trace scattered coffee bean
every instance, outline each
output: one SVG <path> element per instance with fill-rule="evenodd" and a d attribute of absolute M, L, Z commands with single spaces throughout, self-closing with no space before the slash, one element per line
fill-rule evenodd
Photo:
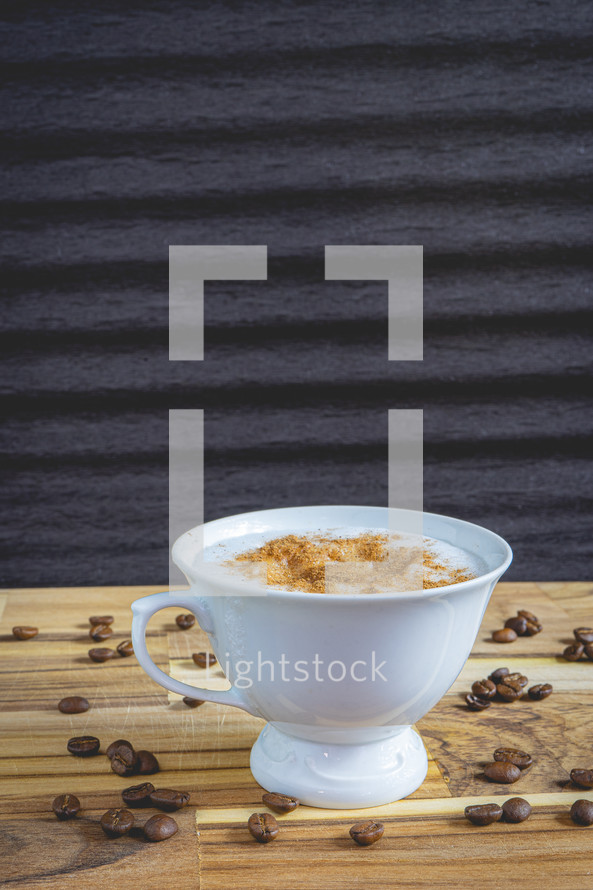
<path fill-rule="evenodd" d="M 573 803 L 570 813 L 571 818 L 574 823 L 585 826 L 589 826 L 593 824 L 593 801 L 585 799 L 579 799 Z"/>
<path fill-rule="evenodd" d="M 132 775 L 137 771 L 138 761 L 138 756 L 134 749 L 129 745 L 119 744 L 110 758 L 112 771 L 121 776 L 127 777 Z"/>
<path fill-rule="evenodd" d="M 509 669 L 505 667 L 502 667 L 497 669 L 490 674 L 488 678 L 490 680 L 496 684 L 500 683 L 510 673 Z"/>
<path fill-rule="evenodd" d="M 584 653 L 589 660 L 593 661 L 593 643 L 589 643 L 585 645 L 584 649 Z"/>
<path fill-rule="evenodd" d="M 113 616 L 107 615 L 102 616 L 92 616 L 88 619 L 91 625 L 111 625 L 114 620 Z"/>
<path fill-rule="evenodd" d="M 531 755 L 519 749 L 508 747 L 499 747 L 494 752 L 494 760 L 498 762 L 510 762 L 522 770 L 531 766 L 533 762 Z"/>
<path fill-rule="evenodd" d="M 553 691 L 553 686 L 550 684 L 538 684 L 533 686 L 528 690 L 528 694 L 531 699 L 535 701 L 538 701 L 548 697 Z"/>
<path fill-rule="evenodd" d="M 357 823 L 350 828 L 349 833 L 352 839 L 360 846 L 368 846 L 380 840 L 384 833 L 384 825 L 378 821 L 369 820 Z"/>
<path fill-rule="evenodd" d="M 133 746 L 128 740 L 124 739 L 117 739 L 108 746 L 106 750 L 106 755 L 110 760 L 117 749 L 120 745 L 124 745 L 133 750 Z"/>
<path fill-rule="evenodd" d="M 248 824 L 248 828 L 253 837 L 260 843 L 267 843 L 273 840 L 277 837 L 279 829 L 278 824 L 274 817 L 268 813 L 254 813 L 249 817 Z"/>
<path fill-rule="evenodd" d="M 576 641 L 584 644 L 593 643 L 593 628 L 582 627 L 581 628 L 577 628 L 573 631 Z"/>
<path fill-rule="evenodd" d="M 509 628 L 504 628 L 495 631 L 492 633 L 492 637 L 493 641 L 500 643 L 509 643 L 515 641 L 517 638 L 517 633 L 513 629 Z"/>
<path fill-rule="evenodd" d="M 111 808 L 103 814 L 100 820 L 101 827 L 107 836 L 112 837 L 119 837 L 129 832 L 134 824 L 134 815 L 130 810 L 123 808 Z"/>
<path fill-rule="evenodd" d="M 526 820 L 530 815 L 532 811 L 531 805 L 524 799 L 517 797 L 508 800 L 503 804 L 502 809 L 505 821 L 514 823 L 518 823 Z"/>
<path fill-rule="evenodd" d="M 153 774 L 159 772 L 160 769 L 159 762 L 153 753 L 143 749 L 136 752 L 138 760 L 137 761 L 136 771 L 141 774 Z"/>
<path fill-rule="evenodd" d="M 581 769 L 573 769 L 570 773 L 570 777 L 573 783 L 581 787 L 589 789 L 593 789 L 593 770 Z"/>
<path fill-rule="evenodd" d="M 150 798 L 153 805 L 160 809 L 167 811 L 176 811 L 186 806 L 190 799 L 190 793 L 171 789 L 157 789 L 151 792 Z"/>
<path fill-rule="evenodd" d="M 521 777 L 521 771 L 518 766 L 508 761 L 496 761 L 485 766 L 484 771 L 485 776 L 491 781 L 503 784 L 510 784 L 515 782 Z"/>
<path fill-rule="evenodd" d="M 38 634 L 38 628 L 30 626 L 16 626 L 12 628 L 12 632 L 15 638 L 21 640 L 26 640 L 30 639 L 34 637 Z"/>
<path fill-rule="evenodd" d="M 165 840 L 169 838 L 177 832 L 178 826 L 175 820 L 171 817 L 158 814 L 152 817 L 146 822 L 143 828 L 144 834 L 149 841 L 156 842 Z"/>
<path fill-rule="evenodd" d="M 509 619 L 505 623 L 505 628 L 510 628 L 515 631 L 518 636 L 522 636 L 526 633 L 527 625 L 527 619 L 521 616 L 517 616 Z"/>
<path fill-rule="evenodd" d="M 528 621 L 538 625 L 540 624 L 539 619 L 532 613 L 527 610 L 521 609 L 523 610 L 518 610 L 517 614 L 519 617 L 523 617 Z"/>
<path fill-rule="evenodd" d="M 155 789 L 151 782 L 146 782 L 125 788 L 122 792 L 122 796 L 123 802 L 128 806 L 135 807 L 152 806 L 150 795 Z"/>
<path fill-rule="evenodd" d="M 473 711 L 480 711 L 490 707 L 491 705 L 491 701 L 486 699 L 478 698 L 477 696 L 470 694 L 465 695 L 465 700 L 468 708 Z"/>
<path fill-rule="evenodd" d="M 79 696 L 70 696 L 62 699 L 58 704 L 58 708 L 62 713 L 69 714 L 76 714 L 85 712 L 89 709 L 90 705 L 86 698 Z"/>
<path fill-rule="evenodd" d="M 184 704 L 191 708 L 195 708 L 203 704 L 204 704 L 204 700 L 194 699 L 187 696 L 182 699 Z"/>
<path fill-rule="evenodd" d="M 577 642 L 569 646 L 564 649 L 563 653 L 563 657 L 567 660 L 575 662 L 579 660 L 582 656 L 584 652 L 584 647 L 583 643 Z"/>
<path fill-rule="evenodd" d="M 119 643 L 116 648 L 118 653 L 121 657 L 129 657 L 134 655 L 134 651 L 133 646 L 131 640 L 126 640 Z"/>
<path fill-rule="evenodd" d="M 271 809 L 279 813 L 285 813 L 290 812 L 297 808 L 300 803 L 299 799 L 277 792 L 267 792 L 262 795 L 262 802 Z"/>
<path fill-rule="evenodd" d="M 495 683 L 488 679 L 483 679 L 483 680 L 474 682 L 471 688 L 471 691 L 474 696 L 484 699 L 492 699 L 496 694 L 496 687 Z"/>
<path fill-rule="evenodd" d="M 504 679 L 504 684 L 513 686 L 516 684 L 521 688 L 526 687 L 529 681 L 527 677 L 518 672 L 514 672 L 507 675 Z"/>
<path fill-rule="evenodd" d="M 52 809 L 58 819 L 63 820 L 69 819 L 75 817 L 80 810 L 81 807 L 79 799 L 74 795 L 68 794 L 63 794 L 56 797 L 52 803 Z"/>
<path fill-rule="evenodd" d="M 504 686 L 513 689 L 518 693 L 520 697 L 524 695 L 525 691 L 525 687 L 518 681 L 508 680 L 505 679 Z"/>
<path fill-rule="evenodd" d="M 216 657 L 212 653 L 200 652 L 192 655 L 193 660 L 198 667 L 203 667 L 210 666 L 216 663 L 217 661 Z"/>
<path fill-rule="evenodd" d="M 102 663 L 107 661 L 114 657 L 116 653 L 113 649 L 107 648 L 93 648 L 88 651 L 89 658 L 94 662 Z"/>
<path fill-rule="evenodd" d="M 510 702 L 515 701 L 521 698 L 523 694 L 523 688 L 517 684 L 512 685 L 503 683 L 497 685 L 497 694 L 505 701 Z"/>
<path fill-rule="evenodd" d="M 112 628 L 108 625 L 102 624 L 92 626 L 89 632 L 89 636 L 96 642 L 101 642 L 107 639 L 111 636 L 113 632 Z"/>
<path fill-rule="evenodd" d="M 504 811 L 498 804 L 492 803 L 481 805 L 471 805 L 466 807 L 464 811 L 465 816 L 473 825 L 483 826 L 491 824 L 500 820 Z"/>
<path fill-rule="evenodd" d="M 81 736 L 69 739 L 67 743 L 67 750 L 73 755 L 81 757 L 86 757 L 95 755 L 99 752 L 100 742 L 98 738 L 91 736 Z"/>
<path fill-rule="evenodd" d="M 525 635 L 530 636 L 536 635 L 542 631 L 543 627 L 537 623 L 537 625 L 529 621 L 528 620 L 526 627 Z"/>
<path fill-rule="evenodd" d="M 190 628 L 194 626 L 196 620 L 194 614 L 179 614 L 175 620 L 180 629 L 185 630 Z"/>

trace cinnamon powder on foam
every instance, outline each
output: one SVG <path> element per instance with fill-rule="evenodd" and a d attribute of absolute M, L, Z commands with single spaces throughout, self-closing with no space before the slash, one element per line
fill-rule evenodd
<path fill-rule="evenodd" d="M 314 593 L 325 593 L 325 566 L 329 563 L 389 563 L 381 584 L 388 586 L 390 578 L 397 576 L 398 562 L 403 572 L 410 562 L 410 548 L 405 548 L 399 556 L 388 551 L 389 536 L 375 533 L 365 533 L 355 537 L 345 538 L 287 535 L 270 541 L 259 547 L 236 556 L 233 561 L 247 561 L 253 563 L 265 563 L 267 570 L 267 582 L 269 586 Z M 423 565 L 423 589 L 429 589 L 473 579 L 475 575 L 467 570 L 449 566 L 441 562 L 432 550 L 428 541 L 424 538 Z"/>

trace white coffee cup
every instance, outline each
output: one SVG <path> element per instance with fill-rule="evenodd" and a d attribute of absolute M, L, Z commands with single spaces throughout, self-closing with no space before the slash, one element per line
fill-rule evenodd
<path fill-rule="evenodd" d="M 139 663 L 154 680 L 175 693 L 217 703 L 234 705 L 268 721 L 251 751 L 251 773 L 264 788 L 298 797 L 304 804 L 334 808 L 371 807 L 399 799 L 413 792 L 426 777 L 427 757 L 422 741 L 412 726 L 438 702 L 459 675 L 474 643 L 493 588 L 513 558 L 509 545 L 495 533 L 465 521 L 434 514 L 408 514 L 422 520 L 422 534 L 453 545 L 482 560 L 487 570 L 474 579 L 437 588 L 402 593 L 320 594 L 267 588 L 256 580 L 224 573 L 203 558 L 203 548 L 256 532 L 268 539 L 288 534 L 352 528 L 390 529 L 390 512 L 386 507 L 318 506 L 270 510 L 225 517 L 188 531 L 174 543 L 172 558 L 189 580 L 190 590 L 145 596 L 133 603 L 132 643 Z M 168 676 L 153 663 L 146 649 L 145 632 L 148 619 L 159 610 L 174 605 L 195 614 L 220 664 L 228 668 L 229 690 L 212 690 L 184 683 Z"/>

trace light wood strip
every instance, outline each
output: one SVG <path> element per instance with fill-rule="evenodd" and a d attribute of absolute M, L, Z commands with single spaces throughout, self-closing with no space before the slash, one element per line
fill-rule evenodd
<path fill-rule="evenodd" d="M 371 818 L 380 820 L 387 819 L 406 820 L 416 818 L 462 815 L 466 806 L 483 804 L 491 801 L 501 805 L 507 800 L 520 794 L 507 791 L 503 794 L 496 793 L 465 797 L 421 798 L 412 797 L 382 806 L 360 809 L 331 810 L 301 806 L 292 812 L 278 817 L 280 823 L 301 822 L 323 822 L 334 821 L 351 823 Z M 255 811 L 251 808 L 239 807 L 235 808 L 215 808 L 204 810 L 199 808 L 196 812 L 196 821 L 198 828 L 208 825 L 246 823 L 250 815 Z M 584 789 L 563 792 L 531 794 L 524 795 L 533 808 L 570 808 L 575 801 L 587 795 Z M 260 812 L 269 811 L 262 803 Z"/>

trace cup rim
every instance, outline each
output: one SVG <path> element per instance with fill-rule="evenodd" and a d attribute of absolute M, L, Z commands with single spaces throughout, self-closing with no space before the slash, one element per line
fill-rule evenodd
<path fill-rule="evenodd" d="M 501 562 L 493 569 L 472 579 L 427 589 L 397 592 L 328 594 L 297 590 L 285 590 L 273 587 L 265 588 L 244 578 L 236 578 L 229 574 L 224 576 L 224 586 L 229 592 L 221 595 L 259 596 L 298 601 L 302 599 L 308 602 L 357 602 L 429 599 L 468 590 L 492 582 L 496 583 L 512 562 L 513 552 L 507 541 L 491 530 L 472 522 L 443 514 L 421 511 L 398 509 L 398 513 L 423 516 L 455 523 L 455 525 L 481 532 L 501 547 L 505 555 Z M 341 504 L 337 505 L 307 505 L 300 507 L 287 507 L 245 512 L 217 518 L 189 529 L 176 539 L 172 548 L 172 559 L 190 581 L 190 588 L 197 582 L 191 579 L 191 574 L 195 574 L 198 583 L 201 577 L 208 581 L 221 581 L 220 574 L 210 573 L 203 562 L 197 571 L 181 556 L 180 551 L 196 533 L 217 523 L 240 518 L 245 520 L 249 517 L 298 509 L 309 510 L 344 509 L 378 510 L 383 512 L 389 508 L 364 505 Z"/>

